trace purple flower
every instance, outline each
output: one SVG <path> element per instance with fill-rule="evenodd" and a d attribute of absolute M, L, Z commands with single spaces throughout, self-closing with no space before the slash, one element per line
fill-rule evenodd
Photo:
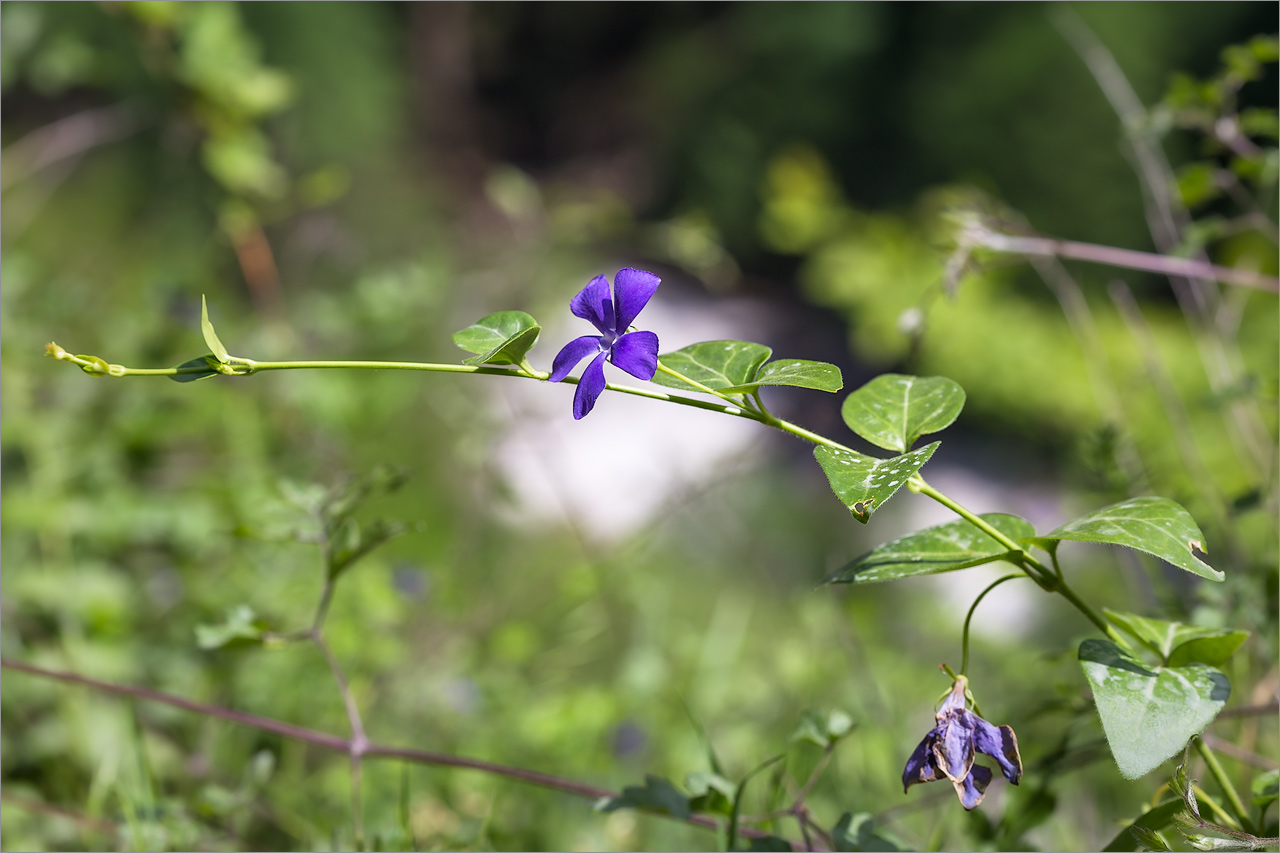
<path fill-rule="evenodd" d="M 937 724 L 917 747 L 908 761 L 903 774 L 904 793 L 912 784 L 936 781 L 945 777 L 951 781 L 965 809 L 970 811 L 980 803 L 993 777 L 991 769 L 974 763 L 976 750 L 993 758 L 1011 783 L 1017 785 L 1021 779 L 1022 767 L 1015 734 L 1009 726 L 994 726 L 967 709 L 965 695 L 967 680 L 963 675 L 956 679 L 951 693 L 936 713 Z"/>
<path fill-rule="evenodd" d="M 607 279 L 603 275 L 595 277 L 571 301 L 571 311 L 575 316 L 590 321 L 602 335 L 580 337 L 567 344 L 555 357 L 549 381 L 561 382 L 584 357 L 596 354 L 579 379 L 573 402 L 574 419 L 581 419 L 589 413 L 606 386 L 603 368 L 606 359 L 633 376 L 646 380 L 652 379 L 657 369 L 658 337 L 651 331 L 628 331 L 631 324 L 650 299 L 661 281 L 657 276 L 647 271 L 625 268 L 617 272 L 612 298 Z"/>

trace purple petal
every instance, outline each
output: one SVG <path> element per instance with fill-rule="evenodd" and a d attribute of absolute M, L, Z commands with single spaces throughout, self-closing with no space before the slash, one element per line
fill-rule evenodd
<path fill-rule="evenodd" d="M 973 766 L 975 756 L 973 742 L 973 720 L 979 719 L 966 710 L 955 713 L 951 719 L 946 722 L 940 722 L 935 730 L 937 738 L 933 748 L 939 767 L 945 775 L 954 782 L 959 782 L 967 776 Z"/>
<path fill-rule="evenodd" d="M 661 280 L 654 273 L 630 268 L 620 269 L 615 278 L 615 303 L 617 311 L 617 331 L 624 334 L 655 292 Z"/>
<path fill-rule="evenodd" d="M 588 366 L 583 372 L 576 390 L 573 403 L 573 413 L 575 420 L 579 420 L 589 414 L 606 385 L 603 369 L 605 354 L 601 352 Z"/>
<path fill-rule="evenodd" d="M 989 768 L 978 765 L 973 767 L 972 772 L 960 782 L 953 783 L 962 804 L 966 810 L 971 810 L 980 804 L 992 779 L 992 774 Z"/>
<path fill-rule="evenodd" d="M 615 366 L 640 379 L 649 380 L 655 375 L 657 367 L 658 339 L 655 333 L 647 331 L 638 331 L 625 334 L 614 343 L 609 359 Z"/>
<path fill-rule="evenodd" d="M 1016 736 L 1010 726 L 997 727 L 980 718 L 974 717 L 977 723 L 974 734 L 974 744 L 977 750 L 995 759 L 1007 779 L 1013 784 L 1018 784 L 1022 774 L 1022 764 L 1019 753 Z"/>
<path fill-rule="evenodd" d="M 572 299 L 570 305 L 572 313 L 577 317 L 588 320 L 602 333 L 612 333 L 615 329 L 615 314 L 607 280 L 602 274 L 594 278 Z"/>
<path fill-rule="evenodd" d="M 554 382 L 560 382 L 567 376 L 582 359 L 595 352 L 599 352 L 601 339 L 596 336 L 584 336 L 573 340 L 564 346 L 555 357 L 549 381 Z"/>
<path fill-rule="evenodd" d="M 903 778 L 904 794 L 913 784 L 931 782 L 941 778 L 934 760 L 933 752 L 930 748 L 934 734 L 930 732 L 920 743 L 910 757 L 903 772 Z"/>

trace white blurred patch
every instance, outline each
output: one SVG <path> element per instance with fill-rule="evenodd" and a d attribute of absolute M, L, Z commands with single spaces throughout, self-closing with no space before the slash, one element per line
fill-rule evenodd
<path fill-rule="evenodd" d="M 1053 529 L 1061 519 L 1057 494 L 1048 486 L 1031 482 L 1016 487 L 994 482 L 969 469 L 933 462 L 922 470 L 930 484 L 976 514 L 1003 512 L 1026 518 L 1039 530 Z M 1045 595 L 1029 578 L 1003 583 L 984 598 L 973 618 L 971 630 L 974 634 L 996 639 L 1010 639 L 1032 635 L 1042 617 Z M 932 588 L 943 601 L 965 614 L 979 594 L 996 579 L 1017 570 L 1008 563 L 999 562 L 930 577 Z M 923 528 L 954 521 L 958 518 L 951 510 L 929 499 L 911 496 L 903 502 L 905 510 L 898 518 L 906 528 L 886 537 L 886 541 Z"/>
<path fill-rule="evenodd" d="M 497 391 L 512 411 L 511 426 L 499 441 L 494 456 L 515 497 L 514 518 L 539 523 L 570 519 L 593 539 L 617 540 L 644 526 L 664 505 L 688 489 L 708 483 L 744 461 L 747 447 L 762 448 L 763 429 L 759 424 L 706 411 L 605 391 L 588 417 L 576 422 L 571 415 L 575 386 L 505 381 Z M 700 341 L 733 338 L 750 340 L 765 337 L 765 315 L 757 304 L 744 300 L 718 300 L 714 312 L 692 306 L 670 307 L 658 293 L 637 319 L 636 328 L 658 332 L 661 352 L 670 352 Z M 538 363 L 544 369 L 563 343 L 593 331 L 589 323 L 572 318 L 565 307 L 566 322 L 544 329 L 541 348 L 548 347 Z M 668 391 L 606 364 L 606 379 L 612 383 Z M 586 360 L 573 373 L 579 376 Z"/>

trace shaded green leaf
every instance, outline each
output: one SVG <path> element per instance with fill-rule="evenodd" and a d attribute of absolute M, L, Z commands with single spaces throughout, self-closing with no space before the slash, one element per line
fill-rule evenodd
<path fill-rule="evenodd" d="M 227 350 L 218 337 L 209 317 L 206 298 L 202 294 L 202 305 L 201 324 L 202 334 L 206 344 L 219 362 L 226 363 L 231 360 Z"/>
<path fill-rule="evenodd" d="M 1200 662 L 1215 666 L 1226 660 L 1247 636 L 1246 632 L 1237 632 L 1230 629 L 1189 626 L 1182 623 L 1155 619 L 1104 608 L 1104 612 L 1108 619 L 1161 657 L 1162 661 L 1175 665 L 1193 662 Z M 1226 656 L 1213 660 L 1190 656 L 1196 653 L 1194 649 L 1189 649 L 1184 655 L 1185 659 L 1175 662 L 1170 659 L 1175 650 L 1183 646 L 1201 640 L 1218 640 L 1223 642 L 1209 644 L 1203 647 L 1203 653 L 1211 655 L 1225 652 Z M 1241 634 L 1237 640 L 1227 640 L 1235 634 Z"/>
<path fill-rule="evenodd" d="M 781 359 L 767 363 L 747 382 L 722 389 L 726 393 L 752 392 L 762 386 L 791 386 L 831 392 L 839 391 L 843 386 L 843 380 L 839 368 L 829 363 L 797 359 Z"/>
<path fill-rule="evenodd" d="M 211 353 L 188 361 L 176 366 L 180 369 L 202 367 L 202 371 L 198 373 L 173 374 L 167 377 L 172 380 L 181 383 L 191 382 L 218 375 L 218 370 L 211 365 L 218 363 L 215 355 Z"/>
<path fill-rule="evenodd" d="M 689 791 L 688 804 L 692 812 L 727 815 L 731 813 L 735 787 L 731 781 L 715 772 L 696 771 L 686 776 L 686 787 Z"/>
<path fill-rule="evenodd" d="M 1150 850 L 1168 850 L 1160 840 L 1153 844 L 1148 840 L 1154 832 L 1169 825 L 1174 815 L 1182 811 L 1184 806 L 1180 800 L 1174 799 L 1162 803 L 1152 808 L 1121 830 L 1109 844 L 1103 848 L 1104 853 L 1124 853 L 1128 851 L 1136 851 L 1140 845 Z"/>
<path fill-rule="evenodd" d="M 1175 667 L 1196 663 L 1217 667 L 1225 663 L 1245 641 L 1248 637 L 1248 631 L 1216 631 L 1204 636 L 1196 637 L 1176 646 L 1168 658 L 1168 665 Z"/>
<path fill-rule="evenodd" d="M 708 388 L 719 391 L 749 383 L 768 359 L 772 352 L 770 348 L 760 344 L 734 340 L 717 340 L 697 343 L 660 356 L 659 361 L 663 366 Z M 661 386 L 686 391 L 697 390 L 693 385 L 659 371 L 651 381 Z"/>
<path fill-rule="evenodd" d="M 522 311 L 504 311 L 487 315 L 472 325 L 456 332 L 452 336 L 454 343 L 466 351 L 478 354 L 463 361 L 467 364 L 520 365 L 538 339 L 541 329 L 532 316 Z"/>
<path fill-rule="evenodd" d="M 1084 673 L 1091 686 L 1107 740 L 1122 775 L 1126 778 L 1135 779 L 1153 770 L 1184 747 L 1190 737 L 1202 731 L 1222 708 L 1230 694 L 1230 683 L 1222 672 L 1200 663 L 1179 667 L 1148 667 L 1113 643 L 1098 639 L 1088 639 L 1081 644 L 1078 655 Z"/>
<path fill-rule="evenodd" d="M 860 522 L 865 523 L 933 455 L 940 443 L 935 442 L 921 449 L 885 460 L 821 445 L 815 448 L 814 455 L 826 474 L 833 492 Z"/>
<path fill-rule="evenodd" d="M 1198 558 L 1196 554 L 1205 552 L 1203 534 L 1188 512 L 1174 501 L 1160 497 L 1149 496 L 1131 499 L 1093 512 L 1065 524 L 1050 533 L 1031 539 L 1037 545 L 1052 551 L 1058 541 L 1080 541 L 1121 545 L 1153 555 L 1189 572 L 1214 581 L 1223 581 L 1224 575 Z"/>
<path fill-rule="evenodd" d="M 906 452 L 920 436 L 942 430 L 955 421 L 964 405 L 965 393 L 957 383 L 945 377 L 919 377 L 896 374 L 885 374 L 877 377 L 849 395 L 842 406 L 842 417 L 851 430 L 874 445 L 899 452 Z"/>
<path fill-rule="evenodd" d="M 905 577 L 959 570 L 999 560 L 1013 552 L 986 533 L 964 519 L 923 530 L 884 544 L 852 561 L 826 578 L 823 583 L 867 583 L 887 581 Z M 1027 521 L 1017 516 L 990 512 L 979 517 L 1014 541 L 1034 535 L 1034 527 Z"/>
<path fill-rule="evenodd" d="M 873 816 L 867 813 L 855 813 L 844 812 L 832 830 L 832 838 L 836 851 L 879 851 L 883 853 L 891 853 L 902 849 L 898 840 L 876 831 Z"/>
<path fill-rule="evenodd" d="M 337 543 L 331 548 L 329 556 L 328 577 L 335 580 L 356 562 L 387 542 L 408 532 L 408 527 L 402 523 L 377 520 L 366 527 L 362 527 L 353 519 L 349 519 L 344 524 Z"/>
<path fill-rule="evenodd" d="M 792 742 L 805 741 L 824 749 L 848 735 L 856 726 L 851 716 L 840 709 L 834 709 L 826 715 L 810 710 L 803 711 L 796 729 L 791 736 Z"/>
<path fill-rule="evenodd" d="M 644 786 L 626 786 L 618 797 L 603 798 L 596 803 L 596 809 L 603 812 L 611 812 L 627 808 L 638 809 L 661 814 L 667 814 L 682 820 L 689 819 L 691 812 L 687 798 L 675 785 L 665 778 L 646 774 Z"/>
<path fill-rule="evenodd" d="M 195 629 L 197 644 L 200 648 L 208 650 L 222 648 L 242 647 L 260 644 L 268 630 L 267 624 L 256 616 L 252 608 L 246 605 L 239 605 L 229 610 L 223 622 L 215 625 L 197 625 Z"/>
<path fill-rule="evenodd" d="M 1251 786 L 1252 802 L 1265 813 L 1266 809 L 1280 797 L 1280 772 L 1274 769 L 1259 775 L 1253 779 Z"/>

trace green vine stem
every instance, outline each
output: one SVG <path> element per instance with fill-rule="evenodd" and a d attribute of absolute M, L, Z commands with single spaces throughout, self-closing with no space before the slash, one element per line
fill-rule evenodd
<path fill-rule="evenodd" d="M 1059 593 L 1114 642 L 1126 648 L 1127 643 L 1117 630 L 1089 605 L 1078 596 L 1064 581 L 1032 556 L 1019 544 L 987 523 L 981 518 L 931 486 L 917 473 L 908 482 L 908 486 L 914 491 L 936 500 L 956 513 L 1009 549 L 1008 559 L 1016 563 L 1029 576 L 1047 591 Z"/>
<path fill-rule="evenodd" d="M 1128 646 L 1119 633 L 1069 587 L 1062 578 L 1033 557 L 1028 551 L 975 514 L 931 486 L 917 473 L 908 482 L 908 488 L 942 504 L 1009 549 L 1008 558 L 1047 591 L 1059 593 L 1117 644 Z M 269 370 L 336 369 L 382 369 L 503 376 L 548 381 L 548 374 L 521 367 L 514 368 L 442 363 L 326 360 L 261 361 L 229 356 L 228 361 L 218 364 L 219 372 L 235 375 L 246 375 Z M 719 403 L 623 385 L 606 384 L 607 390 L 691 407 L 752 420 L 788 433 L 812 443 L 854 453 L 849 447 L 774 416 L 763 408 L 758 411 L 746 403 L 738 404 L 721 394 L 658 364 L 659 368 L 680 378 L 696 389 L 727 402 Z M 207 364 L 154 369 L 134 368 L 109 363 L 95 356 L 74 355 L 51 341 L 45 348 L 51 357 L 76 364 L 89 375 L 121 377 L 146 376 L 208 375 L 210 368 Z M 566 377 L 565 384 L 578 384 L 578 378 Z"/>
<path fill-rule="evenodd" d="M 974 601 L 969 610 L 963 623 L 962 636 L 962 662 L 959 673 L 964 676 L 967 672 L 967 667 L 969 659 L 970 637 L 970 626 L 972 618 L 978 606 L 985 597 L 997 587 L 1005 582 L 1028 576 L 1022 573 L 1004 575 L 992 583 L 981 592 Z"/>

